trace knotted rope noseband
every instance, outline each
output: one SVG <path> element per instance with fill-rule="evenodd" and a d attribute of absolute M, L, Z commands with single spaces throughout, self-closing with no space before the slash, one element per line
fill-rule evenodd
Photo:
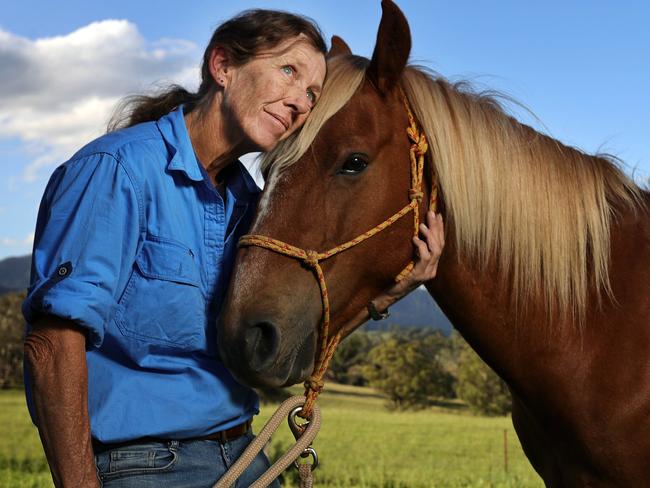
<path fill-rule="evenodd" d="M 258 246 L 284 255 L 302 260 L 305 265 L 314 270 L 320 289 L 323 308 L 323 312 L 319 334 L 319 349 L 313 372 L 305 384 L 306 401 L 299 415 L 307 419 L 311 418 L 313 404 L 323 388 L 323 377 L 341 337 L 340 331 L 332 337 L 329 336 L 330 314 L 330 307 L 325 278 L 320 262 L 357 245 L 387 228 L 409 212 L 413 211 L 413 235 L 417 236 L 419 232 L 419 204 L 423 197 L 422 185 L 423 181 L 424 158 L 428 148 L 426 136 L 420 129 L 412 113 L 405 96 L 404 103 L 407 112 L 409 124 L 407 131 L 410 142 L 411 187 L 408 192 L 409 203 L 395 214 L 368 231 L 336 247 L 324 252 L 302 249 L 267 236 L 250 234 L 242 236 L 239 241 L 239 246 Z M 398 275 L 394 280 L 398 282 L 410 273 L 414 265 L 412 260 Z M 430 209 L 436 211 L 437 187 L 433 184 L 430 199 Z"/>

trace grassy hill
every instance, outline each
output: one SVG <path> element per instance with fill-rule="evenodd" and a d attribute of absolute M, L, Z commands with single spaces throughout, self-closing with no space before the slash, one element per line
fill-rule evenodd
<path fill-rule="evenodd" d="M 494 487 L 542 487 L 543 483 L 534 472 L 525 458 L 508 417 L 487 418 L 470 416 L 461 403 L 443 404 L 427 410 L 412 412 L 391 412 L 385 409 L 383 399 L 371 389 L 328 384 L 319 401 L 323 414 L 323 425 L 314 445 L 318 452 L 321 464 L 314 473 L 316 487 L 363 488 Z M 21 391 L 0 391 L 0 422 L 6 429 L 5 440 L 0 447 L 0 486 L 23 488 L 52 487 L 36 431 L 30 424 Z M 274 436 L 269 451 L 275 457 L 289 447 L 291 435 L 287 427 Z M 260 430 L 262 423 L 273 413 L 274 405 L 264 405 L 254 424 L 255 430 Z M 291 471 L 285 478 L 283 487 L 297 486 Z M 504 431 L 507 438 L 508 465 L 506 470 L 504 451 Z"/>

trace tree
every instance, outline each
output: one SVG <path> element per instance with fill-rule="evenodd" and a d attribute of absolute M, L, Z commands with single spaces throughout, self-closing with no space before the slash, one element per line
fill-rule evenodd
<path fill-rule="evenodd" d="M 398 334 L 389 334 L 386 339 L 372 349 L 368 355 L 368 363 L 364 370 L 364 374 L 368 378 L 370 385 L 380 390 L 388 397 L 391 407 L 400 409 L 421 408 L 432 405 L 437 397 L 451 398 L 454 394 L 453 388 L 454 378 L 442 366 L 439 360 L 440 353 L 446 346 L 446 340 L 439 332 L 425 332 L 421 331 Z"/>
<path fill-rule="evenodd" d="M 467 403 L 471 411 L 477 414 L 493 416 L 505 415 L 511 412 L 511 398 L 509 390 L 504 381 L 491 369 L 480 358 L 457 333 L 454 340 L 458 349 L 458 364 L 456 390 L 457 396 Z"/>
<path fill-rule="evenodd" d="M 363 373 L 363 367 L 367 361 L 368 353 L 377 342 L 378 334 L 374 334 L 363 331 L 357 331 L 340 343 L 329 365 L 329 370 L 332 377 L 337 383 L 349 384 L 357 386 L 365 386 L 368 382 Z"/>
<path fill-rule="evenodd" d="M 25 326 L 25 322 L 21 312 L 21 304 L 27 294 L 23 292 L 13 292 L 0 296 L 0 388 L 9 388 L 22 386 L 23 382 L 22 362 L 23 356 L 23 341 Z"/>

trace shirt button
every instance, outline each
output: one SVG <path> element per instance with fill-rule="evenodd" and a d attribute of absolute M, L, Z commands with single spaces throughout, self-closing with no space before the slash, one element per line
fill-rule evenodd
<path fill-rule="evenodd" d="M 58 269 L 58 275 L 63 277 L 63 276 L 67 275 L 68 271 L 67 267 L 63 266 L 60 266 Z"/>

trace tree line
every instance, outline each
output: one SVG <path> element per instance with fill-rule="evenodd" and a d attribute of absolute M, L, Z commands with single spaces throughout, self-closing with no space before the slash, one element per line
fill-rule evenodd
<path fill-rule="evenodd" d="M 386 332 L 358 330 L 341 343 L 330 365 L 330 375 L 335 381 L 345 384 L 373 387 L 384 394 L 389 408 L 402 410 L 424 408 L 451 399 L 461 399 L 473 413 L 484 415 L 505 415 L 511 411 L 511 400 L 509 390 L 503 381 L 485 364 L 455 330 L 448 338 L 437 330 L 395 328 Z"/>
<path fill-rule="evenodd" d="M 23 385 L 22 359 L 23 355 L 23 343 L 25 324 L 21 311 L 21 305 L 26 296 L 26 292 L 14 292 L 0 295 L 0 388 L 4 389 L 9 388 L 14 388 Z"/>
<path fill-rule="evenodd" d="M 510 412 L 510 397 L 508 389 L 499 377 L 484 364 L 456 331 L 449 338 L 434 330 L 394 328 L 388 331 L 372 331 L 358 330 L 340 344 L 330 364 L 329 379 L 344 384 L 373 387 L 385 395 L 389 409 L 410 409 L 425 408 L 440 402 L 458 398 L 465 402 L 473 413 L 485 415 L 503 415 Z M 24 323 L 20 308 L 25 296 L 25 292 L 0 295 L 0 388 L 14 388 L 23 386 L 22 366 Z"/>

